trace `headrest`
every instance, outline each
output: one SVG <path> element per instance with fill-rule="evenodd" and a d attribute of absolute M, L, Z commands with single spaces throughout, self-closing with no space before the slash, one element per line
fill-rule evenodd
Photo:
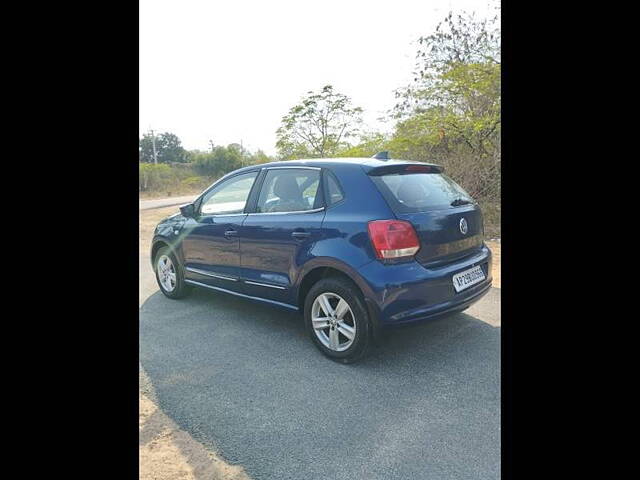
<path fill-rule="evenodd" d="M 274 187 L 274 194 L 282 200 L 292 200 L 297 201 L 301 199 L 301 193 L 298 184 L 296 180 L 293 176 L 286 175 L 282 175 L 277 178 Z"/>
<path fill-rule="evenodd" d="M 397 198 L 402 202 L 409 205 L 412 205 L 425 198 L 425 191 L 419 178 L 417 178 L 411 175 L 407 175 L 402 181 L 397 192 Z"/>

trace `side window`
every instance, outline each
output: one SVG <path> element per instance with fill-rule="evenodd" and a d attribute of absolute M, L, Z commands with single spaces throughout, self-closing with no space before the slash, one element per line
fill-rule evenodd
<path fill-rule="evenodd" d="M 330 172 L 326 172 L 327 192 L 327 205 L 332 205 L 340 201 L 345 197 L 342 191 L 334 174 Z"/>
<path fill-rule="evenodd" d="M 257 176 L 258 172 L 253 172 L 242 174 L 234 177 L 213 188 L 203 199 L 201 204 L 200 215 L 230 214 L 241 213 L 243 212 L 253 184 Z"/>
<path fill-rule="evenodd" d="M 320 169 L 299 169 L 293 168 L 282 168 L 268 170 L 264 180 L 258 202 L 256 211 L 261 213 L 305 211 L 315 209 L 320 198 L 318 190 L 320 178 Z"/>

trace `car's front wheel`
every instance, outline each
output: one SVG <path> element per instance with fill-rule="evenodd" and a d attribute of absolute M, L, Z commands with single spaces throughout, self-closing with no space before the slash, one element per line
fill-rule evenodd
<path fill-rule="evenodd" d="M 187 295 L 191 289 L 184 281 L 184 276 L 179 263 L 174 253 L 167 247 L 163 247 L 157 253 L 154 261 L 156 278 L 161 291 L 167 297 L 173 299 L 178 299 Z"/>
<path fill-rule="evenodd" d="M 304 317 L 310 337 L 321 351 L 327 356 L 334 360 L 344 363 L 350 363 L 362 357 L 368 349 L 370 332 L 368 313 L 360 293 L 355 285 L 347 279 L 335 277 L 320 280 L 310 290 L 305 301 Z"/>

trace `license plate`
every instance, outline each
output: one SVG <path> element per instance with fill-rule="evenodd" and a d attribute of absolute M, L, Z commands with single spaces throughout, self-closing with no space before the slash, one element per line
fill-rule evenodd
<path fill-rule="evenodd" d="M 480 265 L 472 268 L 461 272 L 453 276 L 453 285 L 457 293 L 461 291 L 485 280 L 485 275 Z"/>

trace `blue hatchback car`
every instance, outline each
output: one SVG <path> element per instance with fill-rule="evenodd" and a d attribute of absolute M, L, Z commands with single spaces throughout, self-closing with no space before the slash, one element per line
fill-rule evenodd
<path fill-rule="evenodd" d="M 350 362 L 360 358 L 386 328 L 418 322 L 445 314 L 462 311 L 481 298 L 491 288 L 491 252 L 484 243 L 482 214 L 478 204 L 437 165 L 418 162 L 386 159 L 384 154 L 371 158 L 347 158 L 276 162 L 241 168 L 219 179 L 192 203 L 181 207 L 180 212 L 158 223 L 152 242 L 151 257 L 160 289 L 170 299 L 183 298 L 194 285 L 302 312 L 311 339 L 324 354 L 337 361 Z"/>

